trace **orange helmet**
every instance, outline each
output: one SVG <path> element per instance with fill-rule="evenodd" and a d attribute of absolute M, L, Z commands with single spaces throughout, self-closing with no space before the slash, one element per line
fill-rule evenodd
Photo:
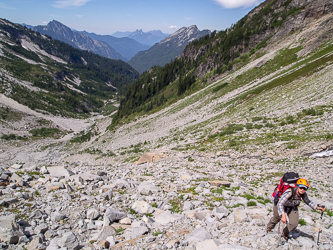
<path fill-rule="evenodd" d="M 307 179 L 301 178 L 299 179 L 298 179 L 296 183 L 298 187 L 305 187 L 307 190 L 309 187 L 309 181 L 305 180 Z"/>

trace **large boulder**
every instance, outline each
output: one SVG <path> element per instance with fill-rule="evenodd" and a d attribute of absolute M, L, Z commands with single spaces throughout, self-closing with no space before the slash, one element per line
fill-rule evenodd
<path fill-rule="evenodd" d="M 150 204 L 144 201 L 136 201 L 132 204 L 131 208 L 137 213 L 142 214 L 147 214 L 152 213 L 154 212 L 154 208 L 150 206 Z"/>
<path fill-rule="evenodd" d="M 107 226 L 111 224 L 113 222 L 118 221 L 122 219 L 127 217 L 128 216 L 124 213 L 116 210 L 112 208 L 107 208 L 107 209 L 104 215 L 104 225 Z"/>
<path fill-rule="evenodd" d="M 207 239 L 209 240 L 205 240 L 197 243 L 196 246 L 196 250 L 214 250 L 218 249 L 218 247 L 221 243 L 217 240 L 211 239 Z"/>
<path fill-rule="evenodd" d="M 246 210 L 239 208 L 240 209 L 236 209 L 233 213 L 234 213 L 234 221 L 235 223 L 239 223 L 248 222 L 249 220 L 248 215 Z"/>
<path fill-rule="evenodd" d="M 155 222 L 156 222 L 162 225 L 166 225 L 170 223 L 174 222 L 183 218 L 184 218 L 184 216 L 179 214 L 173 214 L 169 211 L 166 211 L 162 213 L 155 217 Z"/>
<path fill-rule="evenodd" d="M 63 183 L 59 182 L 51 182 L 53 183 L 48 183 L 46 186 L 46 190 L 49 192 L 54 191 L 52 190 L 65 189 L 65 185 Z"/>
<path fill-rule="evenodd" d="M 90 208 L 87 212 L 87 219 L 94 220 L 98 218 L 100 214 L 98 210 L 93 208 L 91 210 Z"/>
<path fill-rule="evenodd" d="M 51 166 L 53 167 L 48 167 L 47 170 L 42 170 L 44 171 L 48 171 L 49 174 L 54 177 L 66 177 L 64 178 L 74 175 L 74 173 L 63 166 Z"/>
<path fill-rule="evenodd" d="M 230 213 L 230 212 L 226 207 L 222 206 L 218 207 L 215 207 L 212 212 L 213 215 L 217 217 L 217 218 L 221 220 L 223 218 L 227 217 Z"/>
<path fill-rule="evenodd" d="M 157 153 L 157 154 L 149 152 L 147 152 L 143 154 L 138 161 L 137 161 L 134 163 L 138 165 L 150 162 L 155 162 L 161 159 L 166 157 L 166 155 L 162 153 Z"/>
<path fill-rule="evenodd" d="M 62 213 L 58 211 L 51 213 L 51 221 L 56 222 L 58 222 L 66 218 L 66 216 Z"/>
<path fill-rule="evenodd" d="M 211 235 L 205 228 L 201 227 L 192 231 L 190 234 L 186 235 L 185 240 L 188 241 L 189 245 L 192 245 L 197 243 L 200 242 L 211 239 L 212 237 Z"/>
<path fill-rule="evenodd" d="M 97 239 L 97 243 L 98 242 L 105 240 L 111 236 L 115 236 L 116 234 L 116 229 L 114 227 L 110 226 L 105 226 L 102 230 L 98 235 L 96 241 Z"/>
<path fill-rule="evenodd" d="M 68 250 L 74 250 L 79 249 L 79 242 L 77 238 L 74 233 L 70 231 L 63 234 L 61 239 L 58 242 L 59 246 Z"/>
<path fill-rule="evenodd" d="M 150 231 L 149 229 L 143 221 L 134 221 L 131 226 L 131 232 L 124 235 L 126 239 L 127 240 L 139 237 L 143 235 L 148 233 Z"/>
<path fill-rule="evenodd" d="M 15 215 L 13 214 L 11 214 L 7 216 L 1 216 L 0 219 L 0 241 L 12 244 L 14 244 L 18 243 L 19 239 L 19 236 L 23 235 L 19 230 L 19 226 L 17 225 Z"/>

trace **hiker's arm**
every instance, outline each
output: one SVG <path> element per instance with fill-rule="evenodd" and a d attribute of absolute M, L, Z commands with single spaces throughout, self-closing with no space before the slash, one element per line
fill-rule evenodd
<path fill-rule="evenodd" d="M 284 214 L 285 214 L 284 207 L 284 205 L 288 199 L 292 196 L 292 192 L 290 191 L 286 191 L 280 198 L 278 204 L 277 203 L 278 213 L 280 217 Z"/>
<path fill-rule="evenodd" d="M 310 200 L 309 199 L 307 193 L 305 193 L 303 197 L 303 201 L 314 210 L 318 210 L 318 209 L 323 211 L 322 208 L 318 207 L 315 203 Z"/>

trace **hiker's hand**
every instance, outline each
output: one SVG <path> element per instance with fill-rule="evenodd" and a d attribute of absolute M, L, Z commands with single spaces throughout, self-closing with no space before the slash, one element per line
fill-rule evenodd
<path fill-rule="evenodd" d="M 323 212 L 327 209 L 324 207 L 318 207 L 317 209 L 322 211 Z"/>
<path fill-rule="evenodd" d="M 283 214 L 282 213 L 281 222 L 286 223 L 287 219 L 286 220 L 286 216 L 287 215 Z"/>

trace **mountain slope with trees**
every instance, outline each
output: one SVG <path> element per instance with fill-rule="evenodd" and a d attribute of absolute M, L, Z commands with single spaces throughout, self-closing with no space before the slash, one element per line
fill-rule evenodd
<path fill-rule="evenodd" d="M 43 35 L 20 25 L 14 24 L 4 19 L 0 19 L 1 45 L 1 93 L 35 110 L 43 110 L 53 114 L 65 116 L 75 116 L 78 114 L 86 114 L 92 111 L 96 111 L 103 106 L 103 100 L 115 98 L 119 92 L 125 91 L 128 85 L 138 77 L 138 73 L 129 65 L 122 61 L 105 58 L 87 51 L 80 50 L 58 40 L 53 40 L 51 37 Z"/>
<path fill-rule="evenodd" d="M 127 62 L 139 72 L 142 73 L 149 70 L 152 66 L 163 66 L 176 58 L 181 55 L 182 52 L 188 43 L 210 33 L 210 30 L 203 30 L 201 31 L 194 25 L 189 27 L 184 27 L 180 29 L 171 35 L 165 38 L 161 41 L 155 44 L 147 50 L 138 52 L 135 56 Z"/>
<path fill-rule="evenodd" d="M 301 1 L 287 0 L 283 1 L 273 0 L 268 0 L 253 10 L 230 28 L 219 32 L 215 31 L 187 45 L 181 56 L 163 67 L 155 67 L 141 75 L 137 82 L 131 85 L 125 96 L 121 101 L 119 109 L 113 121 L 114 126 L 121 120 L 133 114 L 137 114 L 155 109 L 164 104 L 168 105 L 190 93 L 201 89 L 218 77 L 239 67 L 250 60 L 261 55 L 269 44 L 285 39 L 290 35 L 303 29 L 316 20 L 333 12 L 333 4 L 329 0 L 307 1 Z M 292 59 L 294 63 L 299 60 L 299 56 L 305 55 L 319 46 L 333 36 L 329 24 L 314 37 L 305 38 L 305 42 L 292 53 L 295 57 Z"/>

